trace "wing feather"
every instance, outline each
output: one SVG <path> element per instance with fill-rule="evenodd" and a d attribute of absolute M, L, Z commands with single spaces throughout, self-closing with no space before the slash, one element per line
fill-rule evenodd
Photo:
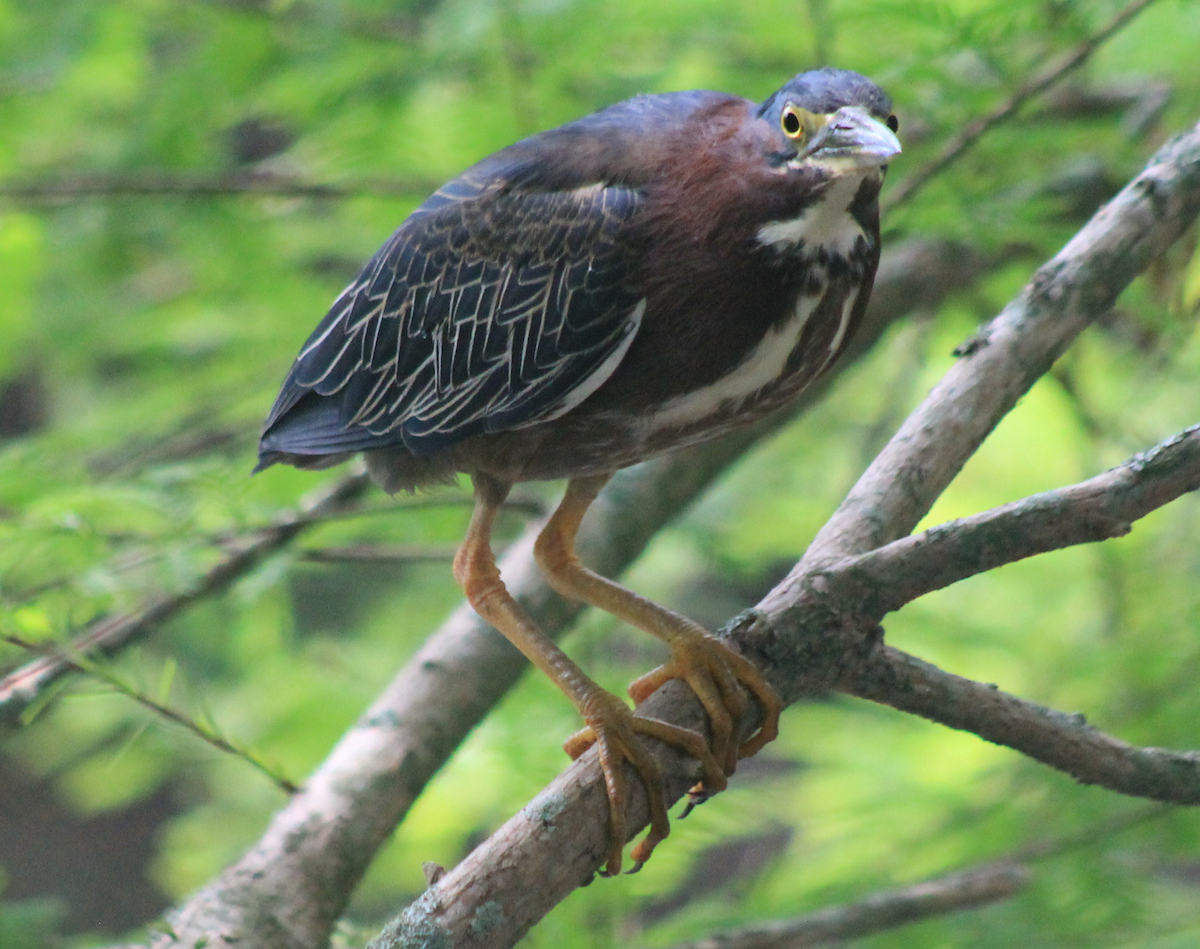
<path fill-rule="evenodd" d="M 631 286 L 630 260 L 635 252 L 630 226 L 643 198 L 633 187 L 588 185 L 553 191 L 506 189 L 487 179 L 474 183 L 465 175 L 439 191 L 398 229 L 335 303 L 297 358 L 265 427 L 261 451 L 294 453 L 359 450 L 402 442 L 415 455 L 431 454 L 471 435 L 521 427 L 558 416 L 596 388 L 615 367 L 614 353 L 623 353 L 640 321 L 638 288 Z M 309 394 L 336 405 L 336 414 L 308 399 L 302 412 L 295 408 Z"/>
<path fill-rule="evenodd" d="M 717 93 L 691 92 L 638 97 L 502 150 L 441 187 L 400 227 L 337 300 L 299 354 L 267 420 L 260 446 L 260 468 L 292 455 L 358 451 L 403 443 L 412 454 L 429 455 L 473 434 L 517 428 L 560 416 L 596 390 L 623 359 L 640 325 L 642 294 L 633 276 L 640 250 L 636 218 L 644 200 L 641 188 L 656 176 L 662 143 L 677 141 L 694 110 L 729 97 Z"/>

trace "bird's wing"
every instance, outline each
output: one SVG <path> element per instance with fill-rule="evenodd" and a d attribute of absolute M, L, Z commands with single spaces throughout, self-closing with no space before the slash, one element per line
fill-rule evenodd
<path fill-rule="evenodd" d="M 469 435 L 513 429 L 558 416 L 583 400 L 613 372 L 638 329 L 641 313 L 637 292 L 628 286 L 629 221 L 643 200 L 635 188 L 588 184 L 566 190 L 534 190 L 498 186 L 496 173 L 460 177 L 444 187 L 403 224 L 339 298 L 303 348 L 265 425 L 262 450 L 303 454 L 354 451 L 401 442 L 415 454 L 431 454 Z"/>

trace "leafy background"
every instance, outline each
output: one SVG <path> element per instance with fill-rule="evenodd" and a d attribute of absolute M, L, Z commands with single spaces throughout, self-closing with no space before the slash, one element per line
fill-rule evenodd
<path fill-rule="evenodd" d="M 795 71 L 830 62 L 870 74 L 896 97 L 906 151 L 891 171 L 893 189 L 966 124 L 1104 23 L 1118 6 L 1097 1 L 708 0 L 278 0 L 0 0 L 0 632 L 0 669 L 14 669 L 31 657 L 13 642 L 66 642 L 92 622 L 186 587 L 219 558 L 225 542 L 279 517 L 333 475 L 278 469 L 250 478 L 258 426 L 297 348 L 343 284 L 432 187 L 503 144 L 637 93 L 706 86 L 762 99 Z M 445 555 L 466 528 L 467 492 L 451 490 L 394 504 L 373 495 L 367 516 L 331 522 L 91 675 L 65 682 L 6 729 L 0 755 L 0 946 L 90 945 L 143 926 L 253 844 L 284 795 L 266 775 L 131 700 L 133 688 L 211 726 L 288 778 L 299 782 L 458 599 Z M 1200 821 L 1188 810 L 1155 808 L 1075 783 L 1004 749 L 860 702 L 840 698 L 790 709 L 780 738 L 730 789 L 688 818 L 640 875 L 579 890 L 528 938 L 529 945 L 668 944 L 742 922 L 781 917 L 1041 845 L 1030 888 L 1004 904 L 862 939 L 861 946 L 1194 946 L 1200 937 Z M 886 239 L 952 238 L 988 263 L 978 285 L 897 327 L 813 411 L 753 452 L 654 543 L 628 582 L 716 626 L 757 599 L 797 556 L 883 440 L 953 359 L 951 355 L 1166 137 L 1200 118 L 1200 3 L 1158 0 L 1065 83 L 1023 110 L 885 219 Z M 1013 565 L 923 599 L 889 621 L 890 641 L 946 668 L 1071 712 L 1133 743 L 1195 748 L 1200 710 L 1200 505 L 1186 497 L 1118 541 Z M 1005 421 L 929 516 L 933 523 L 1087 477 L 1198 419 L 1200 266 L 1194 231 L 1129 292 Z M 360 890 L 339 940 L 354 946 L 423 886 L 422 861 L 451 865 L 562 768 L 561 739 L 578 727 L 572 710 L 550 683 L 531 675 L 475 733 L 425 793 Z M 616 690 L 656 661 L 655 647 L 601 616 L 586 614 L 568 648 Z M 404 545 L 410 555 L 367 565 L 312 561 L 351 546 Z M 528 486 L 532 506 L 553 502 L 557 485 Z M 291 181 L 329 186 L 321 196 L 282 186 Z M 501 533 L 514 537 L 527 514 L 512 513 Z"/>

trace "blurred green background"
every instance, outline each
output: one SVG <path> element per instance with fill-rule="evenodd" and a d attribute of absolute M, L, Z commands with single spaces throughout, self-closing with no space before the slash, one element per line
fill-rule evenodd
<path fill-rule="evenodd" d="M 0 0 L 0 634 L 0 672 L 32 658 L 13 642 L 66 642 L 97 620 L 186 588 L 221 556 L 224 542 L 281 516 L 337 474 L 272 469 L 251 479 L 257 428 L 299 346 L 343 284 L 431 188 L 506 143 L 640 92 L 712 87 L 760 100 L 799 70 L 830 63 L 868 73 L 895 97 L 906 151 L 890 171 L 893 190 L 965 125 L 1106 22 L 1119 5 L 1098 0 L 759 0 L 113 0 Z M 299 782 L 458 600 L 445 551 L 461 538 L 469 510 L 465 485 L 402 511 L 373 493 L 374 515 L 329 523 L 89 676 L 63 682 L 6 729 L 0 752 L 0 947 L 90 945 L 141 928 L 244 852 L 285 797 L 265 775 L 138 705 L 107 677 L 180 709 Z M 527 938 L 528 946 L 664 945 L 747 922 L 783 917 L 1060 839 L 1071 841 L 1033 864 L 1033 884 L 1013 901 L 860 940 L 865 947 L 1194 946 L 1200 943 L 1200 818 L 1169 808 L 1126 828 L 1148 805 L 1089 787 L 977 739 L 857 701 L 838 698 L 790 709 L 780 738 L 735 785 L 680 824 L 643 873 L 579 890 Z M 919 237 L 956 240 L 985 263 L 982 279 L 937 309 L 904 319 L 805 416 L 753 451 L 654 543 L 627 578 L 632 586 L 717 626 L 758 599 L 797 557 L 882 442 L 952 361 L 951 350 L 997 310 L 1167 136 L 1200 120 L 1200 2 L 1158 0 L 1053 91 L 1035 100 L 883 221 L 889 246 Z M 1200 505 L 1190 496 L 1149 517 L 1124 539 L 1009 566 L 921 600 L 887 622 L 889 641 L 945 668 L 1072 713 L 1130 742 L 1184 749 L 1200 744 Z M 1198 420 L 1200 268 L 1194 229 L 1091 329 L 1000 427 L 930 515 L 931 524 L 1088 477 Z M 339 940 L 356 945 L 424 886 L 422 861 L 452 865 L 564 766 L 560 740 L 578 727 L 573 709 L 543 677 L 531 675 L 473 735 L 426 792 L 360 889 Z M 566 645 L 605 684 L 619 690 L 658 658 L 646 639 L 589 612 Z M 421 555 L 361 564 L 313 562 L 313 553 L 401 546 Z M 716 858 L 739 867 L 731 880 L 704 870 Z M 551 503 L 556 484 L 526 492 Z"/>

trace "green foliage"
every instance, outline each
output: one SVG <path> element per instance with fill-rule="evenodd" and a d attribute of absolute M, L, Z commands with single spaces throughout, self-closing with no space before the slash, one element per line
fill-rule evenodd
<path fill-rule="evenodd" d="M 946 140 L 1109 19 L 1115 3 L 990 0 L 726 3 L 721 0 L 300 0 L 294 3 L 0 0 L 0 396 L 23 384 L 46 421 L 0 443 L 0 636 L 62 646 L 96 621 L 193 588 L 229 548 L 289 512 L 329 475 L 275 469 L 250 479 L 257 427 L 300 343 L 345 282 L 432 186 L 513 139 L 639 92 L 703 86 L 759 97 L 824 57 L 872 75 L 896 96 L 906 150 L 891 172 L 893 186 L 933 157 Z M 860 703 L 840 699 L 791 709 L 766 757 L 780 766 L 717 797 L 677 829 L 641 875 L 580 890 L 530 936 L 529 945 L 665 944 L 744 923 L 782 917 L 974 864 L 1047 840 L 1068 841 L 1035 863 L 1032 887 L 1004 904 L 870 937 L 862 946 L 1188 946 L 1200 935 L 1194 883 L 1200 819 L 1172 810 L 1124 827 L 1144 805 L 1084 786 L 974 738 Z M 139 869 L 169 903 L 196 889 L 253 843 L 285 796 L 259 772 L 129 698 L 130 691 L 162 702 L 300 780 L 459 599 L 446 562 L 344 566 L 306 563 L 300 550 L 401 543 L 442 549 L 460 539 L 467 517 L 461 492 L 445 491 L 443 502 L 326 523 L 102 667 L 102 676 L 64 681 L 8 736 L 0 763 L 45 782 L 64 813 L 96 817 L 169 791 L 176 804 Z M 1008 299 L 1166 135 L 1200 118 L 1200 3 L 1161 0 L 1105 45 L 1075 79 L 1093 99 L 1039 98 L 886 219 L 887 239 L 951 237 L 997 263 L 975 289 L 898 327 L 807 416 L 749 455 L 651 549 L 629 581 L 716 624 L 752 602 L 796 558 L 889 432 L 952 361 L 951 350 Z M 1194 748 L 1200 716 L 1200 504 L 1189 497 L 1146 519 L 1124 540 L 1013 565 L 929 596 L 888 620 L 889 640 L 943 667 L 1089 719 L 1132 743 Z M 1194 235 L 1135 286 L 1003 423 L 928 518 L 928 525 L 1088 477 L 1198 419 L 1200 262 Z M 557 773 L 576 716 L 552 686 L 531 676 L 475 733 L 423 796 L 362 887 L 342 937 L 352 943 L 423 888 L 422 861 L 450 865 Z M 765 871 L 642 930 L 637 911 L 675 888 L 712 844 L 784 825 L 795 835 Z M 615 689 L 656 661 L 641 639 L 589 615 L 569 647 Z M 60 924 L 82 941 L 100 936 L 49 903 L 14 899 L 0 906 L 0 946 L 49 946 Z M 254 174 L 346 186 L 349 197 L 321 199 L 237 191 Z M 58 197 L 25 198 L 6 186 L 52 182 L 74 187 Z M 7 672 L 33 657 L 5 639 L 0 665 Z M 176 184 L 157 193 L 128 193 L 150 175 Z"/>

